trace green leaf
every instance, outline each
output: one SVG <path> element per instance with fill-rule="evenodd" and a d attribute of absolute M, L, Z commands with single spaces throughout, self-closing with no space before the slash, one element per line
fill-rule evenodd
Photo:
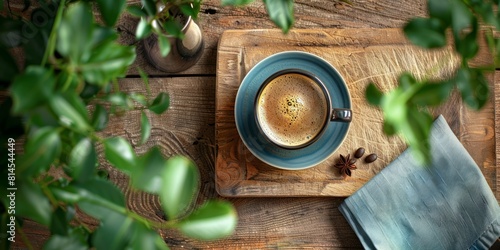
<path fill-rule="evenodd" d="M 254 0 L 222 0 L 221 4 L 224 6 L 228 5 L 235 6 L 241 6 L 246 5 L 250 3 L 254 2 Z"/>
<path fill-rule="evenodd" d="M 14 79 L 10 91 L 12 95 L 14 105 L 13 108 L 13 114 L 19 114 L 24 113 L 44 104 L 48 102 L 53 96 L 56 79 L 55 78 L 52 70 L 37 66 L 29 66 L 22 75 L 20 75 Z"/>
<path fill-rule="evenodd" d="M 90 54 L 90 45 L 89 41 L 91 40 L 94 26 L 93 20 L 92 11 L 88 3 L 82 2 L 78 2 L 68 6 L 58 30 L 58 37 L 56 46 L 58 51 L 62 56 L 70 58 L 73 63 L 78 63 L 85 60 Z"/>
<path fill-rule="evenodd" d="M 108 161 L 113 165 L 119 169 L 126 172 L 130 173 L 135 167 L 137 162 L 136 155 L 130 144 L 122 137 L 112 137 L 114 138 L 109 138 L 104 141 L 105 152 L 105 156 Z"/>
<path fill-rule="evenodd" d="M 405 72 L 401 74 L 398 79 L 399 85 L 400 87 L 401 85 L 402 90 L 406 91 L 409 90 L 417 84 L 417 80 L 411 74 L 407 72 Z"/>
<path fill-rule="evenodd" d="M 59 235 L 64 236 L 68 235 L 68 222 L 66 219 L 66 213 L 62 208 L 58 207 L 54 212 L 52 215 L 50 226 L 50 231 L 52 235 Z"/>
<path fill-rule="evenodd" d="M 79 96 L 86 100 L 96 97 L 100 90 L 100 87 L 96 85 L 87 83 L 85 83 L 84 87 Z"/>
<path fill-rule="evenodd" d="M 62 147 L 60 137 L 57 129 L 50 127 L 45 127 L 40 129 L 39 129 L 29 136 L 25 148 L 25 152 L 21 159 L 18 169 L 19 170 L 18 174 L 21 174 L 25 177 L 35 175 L 48 169 L 53 162 L 58 158 L 61 153 L 61 149 Z"/>
<path fill-rule="evenodd" d="M 50 108 L 49 105 L 42 105 L 44 106 L 40 106 L 29 113 L 30 120 L 30 124 L 35 128 L 48 127 L 59 127 L 60 125 L 57 117 Z"/>
<path fill-rule="evenodd" d="M 0 65 L 2 65 L 2 70 L 0 73 L 0 81 L 4 81 L 9 82 L 13 80 L 14 78 L 19 72 L 15 61 L 9 52 L 5 49 L 1 47 L 0 48 Z"/>
<path fill-rule="evenodd" d="M 137 93 L 130 93 L 129 96 L 131 99 L 142 105 L 147 106 L 147 99 L 144 95 Z"/>
<path fill-rule="evenodd" d="M 383 126 L 383 130 L 385 134 L 391 136 L 391 135 L 395 135 L 397 132 L 395 127 L 391 124 L 386 121 L 384 121 Z"/>
<path fill-rule="evenodd" d="M 416 159 L 422 163 L 426 163 L 430 162 L 431 158 L 431 153 L 430 149 L 429 138 L 433 120 L 431 115 L 426 112 L 419 111 L 416 108 L 409 111 L 407 116 L 406 121 L 402 126 L 401 132 L 407 140 Z"/>
<path fill-rule="evenodd" d="M 171 46 L 170 42 L 168 38 L 162 35 L 160 35 L 158 36 L 160 52 L 162 57 L 166 57 L 170 52 L 171 48 Z"/>
<path fill-rule="evenodd" d="M 191 160 L 181 156 L 176 156 L 167 160 L 166 166 L 161 173 L 162 177 L 163 187 L 159 195 L 164 210 L 169 220 L 178 218 L 187 212 L 192 206 L 196 198 L 199 186 L 199 173 L 197 168 Z"/>
<path fill-rule="evenodd" d="M 126 0 L 96 0 L 103 18 L 105 22 L 108 26 L 114 26 L 123 9 L 125 8 L 126 4 Z"/>
<path fill-rule="evenodd" d="M 175 37 L 182 38 L 183 38 L 184 35 L 182 31 L 182 27 L 180 23 L 177 21 L 171 18 L 167 19 L 162 25 L 163 29 L 169 34 Z"/>
<path fill-rule="evenodd" d="M 57 7 L 57 3 L 41 3 L 42 7 L 34 9 L 31 15 L 30 22 L 26 22 L 22 30 L 23 31 L 23 35 L 27 38 L 25 43 L 23 44 L 24 54 L 26 57 L 26 65 L 34 64 L 37 65 L 41 64 L 46 50 L 48 47 L 48 42 L 56 15 L 55 11 Z M 49 9 L 54 7 L 53 11 Z"/>
<path fill-rule="evenodd" d="M 89 247 L 85 244 L 78 238 L 74 236 L 70 236 L 52 235 L 49 239 L 45 244 L 43 248 L 43 249 L 48 250 L 85 250 Z"/>
<path fill-rule="evenodd" d="M 127 7 L 127 11 L 131 14 L 137 17 L 146 17 L 147 15 L 147 14 L 144 9 L 137 5 L 131 5 Z"/>
<path fill-rule="evenodd" d="M 463 100 L 469 107 L 473 109 L 478 110 L 484 106 L 488 100 L 489 96 L 489 85 L 487 80 L 483 75 L 482 71 L 475 69 L 464 68 L 460 68 L 457 73 L 455 78 L 457 87 L 461 94 Z"/>
<path fill-rule="evenodd" d="M 107 125 L 108 121 L 108 113 L 104 107 L 98 104 L 96 104 L 91 123 L 93 127 L 96 131 L 100 131 L 104 129 Z"/>
<path fill-rule="evenodd" d="M 198 15 L 201 9 L 201 0 L 196 0 L 192 2 L 193 8 L 193 9 L 195 13 L 194 15 L 191 15 L 193 19 L 197 19 L 198 17 Z"/>
<path fill-rule="evenodd" d="M 424 85 L 420 84 L 414 84 L 410 86 L 410 88 L 405 90 L 402 86 L 392 91 L 384 96 L 382 104 L 382 108 L 384 113 L 384 132 L 390 135 L 397 133 L 403 136 L 412 149 L 417 160 L 423 163 L 430 161 L 430 152 L 428 140 L 432 123 L 432 118 L 425 109 L 421 110 L 415 105 L 408 102 L 412 96 L 411 94 L 416 92 Z"/>
<path fill-rule="evenodd" d="M 294 17 L 293 0 L 263 0 L 266 6 L 267 11 L 271 20 L 280 28 L 281 28 L 284 33 L 288 33 L 289 30 L 292 26 L 294 22 Z"/>
<path fill-rule="evenodd" d="M 98 219 L 102 220 L 107 218 L 116 211 L 126 212 L 125 203 L 125 199 L 123 193 L 113 184 L 109 181 L 98 179 L 94 179 L 84 183 L 75 185 L 77 194 L 80 198 L 77 204 L 80 209 L 86 213 Z"/>
<path fill-rule="evenodd" d="M 116 250 L 129 249 L 127 247 L 132 238 L 135 234 L 136 229 L 138 225 L 134 222 L 132 218 L 116 212 L 110 212 L 106 218 L 104 218 L 100 226 L 94 233 L 92 238 L 92 242 L 96 249 L 103 249 Z"/>
<path fill-rule="evenodd" d="M 144 8 L 150 17 L 151 16 L 155 16 L 157 12 L 156 3 L 154 0 L 141 0 L 141 3 Z"/>
<path fill-rule="evenodd" d="M 451 23 L 451 9 L 452 5 L 450 0 L 429 0 L 428 3 L 428 7 L 429 13 L 431 17 L 437 18 L 443 22 L 445 26 L 449 26 Z"/>
<path fill-rule="evenodd" d="M 78 226 L 70 228 L 69 236 L 75 240 L 79 241 L 80 242 L 84 245 L 87 246 L 90 241 L 90 234 L 88 231 L 88 229 L 81 225 Z"/>
<path fill-rule="evenodd" d="M 153 147 L 153 148 L 143 155 L 139 157 L 138 163 L 138 167 L 134 169 L 132 176 L 131 174 L 132 185 L 136 188 L 150 193 L 157 194 L 161 192 L 163 187 L 162 176 L 158 174 L 163 172 L 167 166 L 166 165 L 166 161 L 160 151 L 157 147 Z"/>
<path fill-rule="evenodd" d="M 192 238 L 204 240 L 215 240 L 232 234 L 234 231 L 237 224 L 237 213 L 231 203 L 222 201 L 209 201 L 199 208 L 186 218 L 180 222 L 179 227 L 180 231 L 186 235 Z"/>
<path fill-rule="evenodd" d="M 21 182 L 17 182 L 17 191 L 7 193 L 10 195 L 15 193 L 15 200 L 16 204 L 15 209 L 16 216 L 19 216 L 31 219 L 43 225 L 48 226 L 50 225 L 52 212 L 52 206 L 51 208 L 48 198 L 44 194 L 38 184 L 35 184 L 30 181 L 23 181 Z M 9 196 L 4 199 L 11 199 Z"/>
<path fill-rule="evenodd" d="M 91 44 L 93 48 L 103 45 L 103 44 L 112 43 L 118 39 L 118 35 L 115 29 L 111 27 L 103 27 L 98 25 L 94 25 L 94 27 L 92 35 L 92 39 Z"/>
<path fill-rule="evenodd" d="M 495 26 L 498 29 L 500 29 L 500 23 L 497 19 L 495 15 L 495 11 L 493 10 L 493 6 L 495 6 L 488 1 L 475 1 L 475 2 L 471 4 L 473 9 L 482 19 L 485 23 Z"/>
<path fill-rule="evenodd" d="M 141 144 L 144 144 L 148 139 L 151 133 L 151 125 L 149 121 L 147 116 L 144 111 L 143 111 L 141 115 Z"/>
<path fill-rule="evenodd" d="M 148 249 L 165 250 L 169 249 L 162 238 L 158 234 L 155 230 L 148 228 L 143 224 L 136 221 L 131 218 L 118 213 L 113 213 L 107 218 L 103 220 L 100 227 L 96 230 L 92 240 L 93 245 L 98 249 L 114 249 L 118 250 L 127 249 Z"/>
<path fill-rule="evenodd" d="M 452 6 L 451 10 L 452 12 L 452 29 L 455 36 L 459 36 L 463 29 L 467 28 L 471 26 L 473 21 L 473 15 L 470 10 L 465 3 L 461 0 L 451 0 Z"/>
<path fill-rule="evenodd" d="M 380 106 L 383 96 L 382 92 L 372 83 L 370 83 L 367 87 L 365 93 L 366 98 L 367 100 L 371 105 Z"/>
<path fill-rule="evenodd" d="M 65 212 L 66 217 L 66 221 L 70 221 L 75 217 L 76 211 L 74 207 L 70 205 L 68 205 L 64 208 L 66 208 L 66 214 Z M 70 234 L 71 232 L 73 230 L 70 230 Z"/>
<path fill-rule="evenodd" d="M 471 59 L 477 54 L 479 50 L 479 46 L 477 40 L 477 36 L 479 28 L 479 26 L 478 22 L 476 18 L 473 18 L 472 25 L 472 30 L 469 32 L 462 32 L 461 34 L 457 35 L 454 36 L 455 40 L 455 45 L 457 53 L 458 52 L 462 55 L 463 59 Z"/>
<path fill-rule="evenodd" d="M 84 106 L 83 102 L 77 97 L 75 93 L 64 96 L 58 95 L 53 96 L 50 101 L 50 107 L 58 117 L 58 119 L 61 125 L 74 129 L 81 132 L 89 131 L 90 129 L 89 121 L 86 113 L 86 109 L 82 109 Z"/>
<path fill-rule="evenodd" d="M 50 185 L 52 186 L 49 186 L 49 189 L 55 198 L 60 201 L 70 204 L 74 204 L 78 202 L 82 199 L 82 196 L 78 193 L 78 189 L 74 186 Z"/>
<path fill-rule="evenodd" d="M 69 162 L 69 167 L 71 170 L 71 176 L 75 180 L 81 182 L 85 182 L 90 179 L 93 175 L 95 167 L 97 163 L 97 155 L 94 146 L 92 142 L 89 138 L 84 138 L 75 146 L 71 152 Z"/>
<path fill-rule="evenodd" d="M 129 109 L 133 107 L 133 103 L 132 102 L 125 93 L 121 92 L 116 92 L 118 93 L 113 93 L 108 95 L 106 98 L 106 100 L 110 102 L 112 104 L 121 107 L 125 109 Z"/>
<path fill-rule="evenodd" d="M 435 83 L 423 83 L 421 88 L 411 97 L 411 102 L 416 105 L 427 106 L 436 106 L 441 104 L 447 100 L 454 86 L 452 82 L 446 81 L 445 82 Z"/>
<path fill-rule="evenodd" d="M 152 30 L 152 26 L 145 18 L 141 18 L 138 24 L 136 31 L 136 39 L 140 40 L 141 39 L 148 37 L 151 34 Z"/>
<path fill-rule="evenodd" d="M 405 93 L 409 93 L 404 90 L 400 87 L 401 88 L 397 88 L 386 94 L 384 96 L 381 103 L 381 107 L 384 113 L 384 120 L 389 124 L 393 125 L 397 131 L 400 131 L 398 125 L 404 123 L 408 110 L 407 100 L 408 98 Z"/>
<path fill-rule="evenodd" d="M 87 121 L 89 121 L 88 111 L 86 106 L 84 102 L 76 93 L 71 91 L 67 91 L 66 93 L 61 96 L 74 108 L 75 112 L 77 112 L 80 117 Z"/>
<path fill-rule="evenodd" d="M 197 19 L 199 11 L 200 11 L 200 6 L 199 4 L 189 3 L 185 3 L 180 5 L 179 6 L 179 7 L 182 13 L 187 16 L 191 16 L 193 19 Z"/>
<path fill-rule="evenodd" d="M 441 23 L 439 19 L 433 18 L 414 18 L 407 23 L 403 29 L 406 36 L 412 43 L 418 46 L 425 48 L 437 48 L 442 47 L 446 45 L 446 39 L 445 30 Z"/>
<path fill-rule="evenodd" d="M 76 93 L 76 90 L 79 86 L 78 77 L 75 73 L 66 71 L 67 70 L 63 70 L 57 75 L 56 88 L 61 90 L 65 92 L 71 92 L 75 91 Z"/>
<path fill-rule="evenodd" d="M 24 54 L 26 56 L 25 61 L 25 65 L 40 65 L 43 59 L 46 50 L 48 45 L 48 39 L 50 35 L 50 29 L 39 29 L 35 36 L 27 40 L 25 44 L 23 44 Z M 53 26 L 50 24 L 49 28 Z"/>
<path fill-rule="evenodd" d="M 149 111 L 150 110 L 157 114 L 161 114 L 166 111 L 169 107 L 170 103 L 170 98 L 168 94 L 163 92 L 159 94 L 158 95 L 154 100 L 149 107 Z"/>
<path fill-rule="evenodd" d="M 165 250 L 169 249 L 164 240 L 160 237 L 156 231 L 147 228 L 143 225 L 137 223 L 133 236 L 129 245 L 131 249 L 148 249 Z"/>
<path fill-rule="evenodd" d="M 135 48 L 131 46 L 124 46 L 109 42 L 100 45 L 93 49 L 90 58 L 85 63 L 81 63 L 80 66 L 84 79 L 90 83 L 95 84 L 102 87 L 108 85 L 109 82 L 116 79 L 116 78 L 125 76 L 128 66 L 132 64 L 136 57 Z"/>

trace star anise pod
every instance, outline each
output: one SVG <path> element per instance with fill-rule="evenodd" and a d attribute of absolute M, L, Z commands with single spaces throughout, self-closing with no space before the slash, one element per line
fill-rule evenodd
<path fill-rule="evenodd" d="M 335 165 L 335 167 L 339 169 L 340 174 L 351 176 L 352 171 L 350 170 L 354 170 L 358 168 L 353 164 L 355 163 L 357 159 L 355 158 L 350 159 L 350 154 L 348 154 L 345 158 L 341 153 L 340 158 L 340 159 Z"/>

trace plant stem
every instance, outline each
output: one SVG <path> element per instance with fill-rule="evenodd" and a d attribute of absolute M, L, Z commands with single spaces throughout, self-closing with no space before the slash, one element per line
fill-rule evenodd
<path fill-rule="evenodd" d="M 48 44 L 48 45 L 45 51 L 41 64 L 42 67 L 46 64 L 49 57 L 50 56 L 54 54 L 57 38 L 57 32 L 59 28 L 61 21 L 63 12 L 65 5 L 65 0 L 61 0 L 59 4 L 58 9 L 54 23 L 49 37 Z"/>
<path fill-rule="evenodd" d="M 46 185 L 43 185 L 42 188 L 43 191 L 46 196 L 50 201 L 51 202 L 53 207 L 57 207 L 58 205 L 57 199 L 56 199 L 47 187 Z"/>
<path fill-rule="evenodd" d="M 120 92 L 120 89 L 116 78 L 114 79 L 113 80 L 113 87 L 115 92 Z"/>
<path fill-rule="evenodd" d="M 147 94 L 147 99 L 148 103 L 151 96 L 151 92 L 149 83 L 149 79 L 147 73 L 146 73 L 140 68 L 138 68 L 139 74 L 143 81 L 146 88 Z"/>
<path fill-rule="evenodd" d="M 61 89 L 64 92 L 68 89 L 74 76 L 71 74 L 69 74 Z"/>
<path fill-rule="evenodd" d="M 164 222 L 156 222 L 154 223 L 154 227 L 160 229 L 169 229 L 175 227 L 175 226 L 177 223 L 177 221 L 168 221 Z"/>

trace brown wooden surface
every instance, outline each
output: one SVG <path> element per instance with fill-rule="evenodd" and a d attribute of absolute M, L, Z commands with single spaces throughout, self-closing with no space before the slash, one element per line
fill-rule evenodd
<path fill-rule="evenodd" d="M 218 54 L 216 100 L 216 141 L 218 150 L 216 160 L 216 187 L 222 196 L 348 196 L 357 190 L 376 174 L 391 162 L 406 148 L 406 144 L 397 137 L 388 137 L 382 132 L 383 118 L 381 111 L 367 103 L 364 92 L 369 82 L 374 82 L 383 92 L 388 91 L 397 85 L 397 79 L 401 72 L 407 71 L 422 79 L 438 79 L 452 75 L 459 62 L 452 48 L 428 51 L 411 46 L 399 29 L 322 29 L 294 30 L 285 35 L 276 30 L 259 30 L 227 31 L 220 37 Z M 304 51 L 320 56 L 332 64 L 345 79 L 352 100 L 353 118 L 346 140 L 333 156 L 315 167 L 298 171 L 285 171 L 271 167 L 254 157 L 242 142 L 236 129 L 234 118 L 234 105 L 236 93 L 244 76 L 257 63 L 266 57 L 278 52 L 295 50 Z M 356 163 L 357 168 L 350 177 L 341 176 L 333 166 L 339 159 L 339 154 L 351 154 L 359 147 L 364 147 L 367 153 L 377 153 L 379 159 L 373 163 L 367 164 L 362 161 Z M 466 111 L 462 112 L 456 106 L 462 104 L 458 95 L 453 95 L 450 101 L 434 112 L 437 115 L 442 114 L 453 127 L 455 134 L 459 135 L 462 122 L 466 120 L 475 125 Z M 474 157 L 478 163 L 489 160 L 483 153 L 473 151 Z M 485 62 L 492 57 L 487 53 L 482 53 L 477 57 L 476 62 Z M 484 172 L 493 189 L 496 182 L 496 176 Z M 488 137 L 481 141 L 493 145 L 495 137 Z M 464 144 L 468 139 L 465 135 L 459 137 Z"/>
<path fill-rule="evenodd" d="M 272 249 L 285 248 L 336 249 L 342 248 L 361 249 L 361 245 L 355 234 L 337 208 L 344 198 L 319 197 L 305 198 L 221 198 L 215 190 L 215 105 L 217 44 L 224 30 L 233 29 L 274 28 L 268 19 L 261 0 L 243 8 L 221 7 L 220 0 L 207 0 L 203 2 L 199 20 L 205 39 L 205 49 L 201 61 L 192 68 L 171 77 L 151 67 L 145 59 L 141 46 L 133 37 L 137 20 L 127 15 L 122 18 L 117 26 L 123 43 L 137 45 L 138 56 L 135 66 L 141 67 L 152 76 L 152 89 L 168 91 L 172 98 L 172 108 L 162 116 L 148 114 L 153 126 L 151 140 L 145 145 L 139 146 L 139 110 L 125 116 L 112 118 L 106 135 L 121 135 L 130 140 L 139 154 L 151 146 L 159 146 L 166 155 L 184 154 L 190 157 L 197 163 L 201 173 L 202 181 L 199 202 L 212 198 L 219 198 L 231 201 L 237 209 L 239 222 L 235 233 L 226 239 L 210 242 L 201 242 L 184 237 L 175 231 L 169 230 L 159 231 L 167 244 L 173 249 Z M 308 29 L 381 28 L 400 28 L 411 16 L 422 16 L 426 14 L 425 0 L 412 1 L 388 0 L 351 0 L 352 6 L 332 0 L 295 0 L 296 28 Z M 452 126 L 469 150 L 484 172 L 488 169 L 488 174 L 499 176 L 496 170 L 495 145 L 490 138 L 499 137 L 499 124 L 494 123 L 495 107 L 492 102 L 480 113 L 470 112 L 456 103 L 459 110 L 468 114 Z M 163 217 L 156 197 L 131 191 L 124 176 L 111 169 L 111 177 L 119 187 L 125 191 L 129 207 L 141 214 L 155 220 L 159 220 Z M 27 220 L 24 233 L 36 249 L 41 249 L 48 236 L 48 229 Z M 129 72 L 129 78 L 119 81 L 122 89 L 144 92 L 137 75 L 137 69 L 133 67 Z M 26 249 L 22 242 L 16 242 L 14 249 Z M 90 225 L 95 225 L 94 221 L 86 220 Z M 498 183 L 489 183 L 495 189 Z M 98 152 L 102 157 L 102 147 Z M 495 98 L 500 99 L 497 92 Z"/>

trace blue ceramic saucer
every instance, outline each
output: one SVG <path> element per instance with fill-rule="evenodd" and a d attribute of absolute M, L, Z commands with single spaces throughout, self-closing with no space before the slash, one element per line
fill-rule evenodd
<path fill-rule="evenodd" d="M 312 167 L 322 162 L 332 155 L 339 147 L 346 138 L 350 123 L 330 122 L 322 136 L 312 144 L 306 147 L 298 149 L 288 149 L 282 148 L 268 141 L 260 132 L 255 118 L 254 103 L 260 87 L 268 77 L 279 71 L 287 69 L 302 69 L 310 72 L 315 75 L 324 83 L 330 94 L 332 107 L 352 109 L 351 104 L 350 95 L 344 80 L 334 67 L 323 59 L 315 55 L 309 53 L 297 51 L 289 51 L 275 54 L 268 57 L 256 64 L 248 73 L 243 80 L 238 90 L 235 103 L 235 116 L 236 126 L 239 134 L 247 148 L 258 158 L 262 161 L 272 166 L 283 169 L 292 170 L 298 170 Z"/>

